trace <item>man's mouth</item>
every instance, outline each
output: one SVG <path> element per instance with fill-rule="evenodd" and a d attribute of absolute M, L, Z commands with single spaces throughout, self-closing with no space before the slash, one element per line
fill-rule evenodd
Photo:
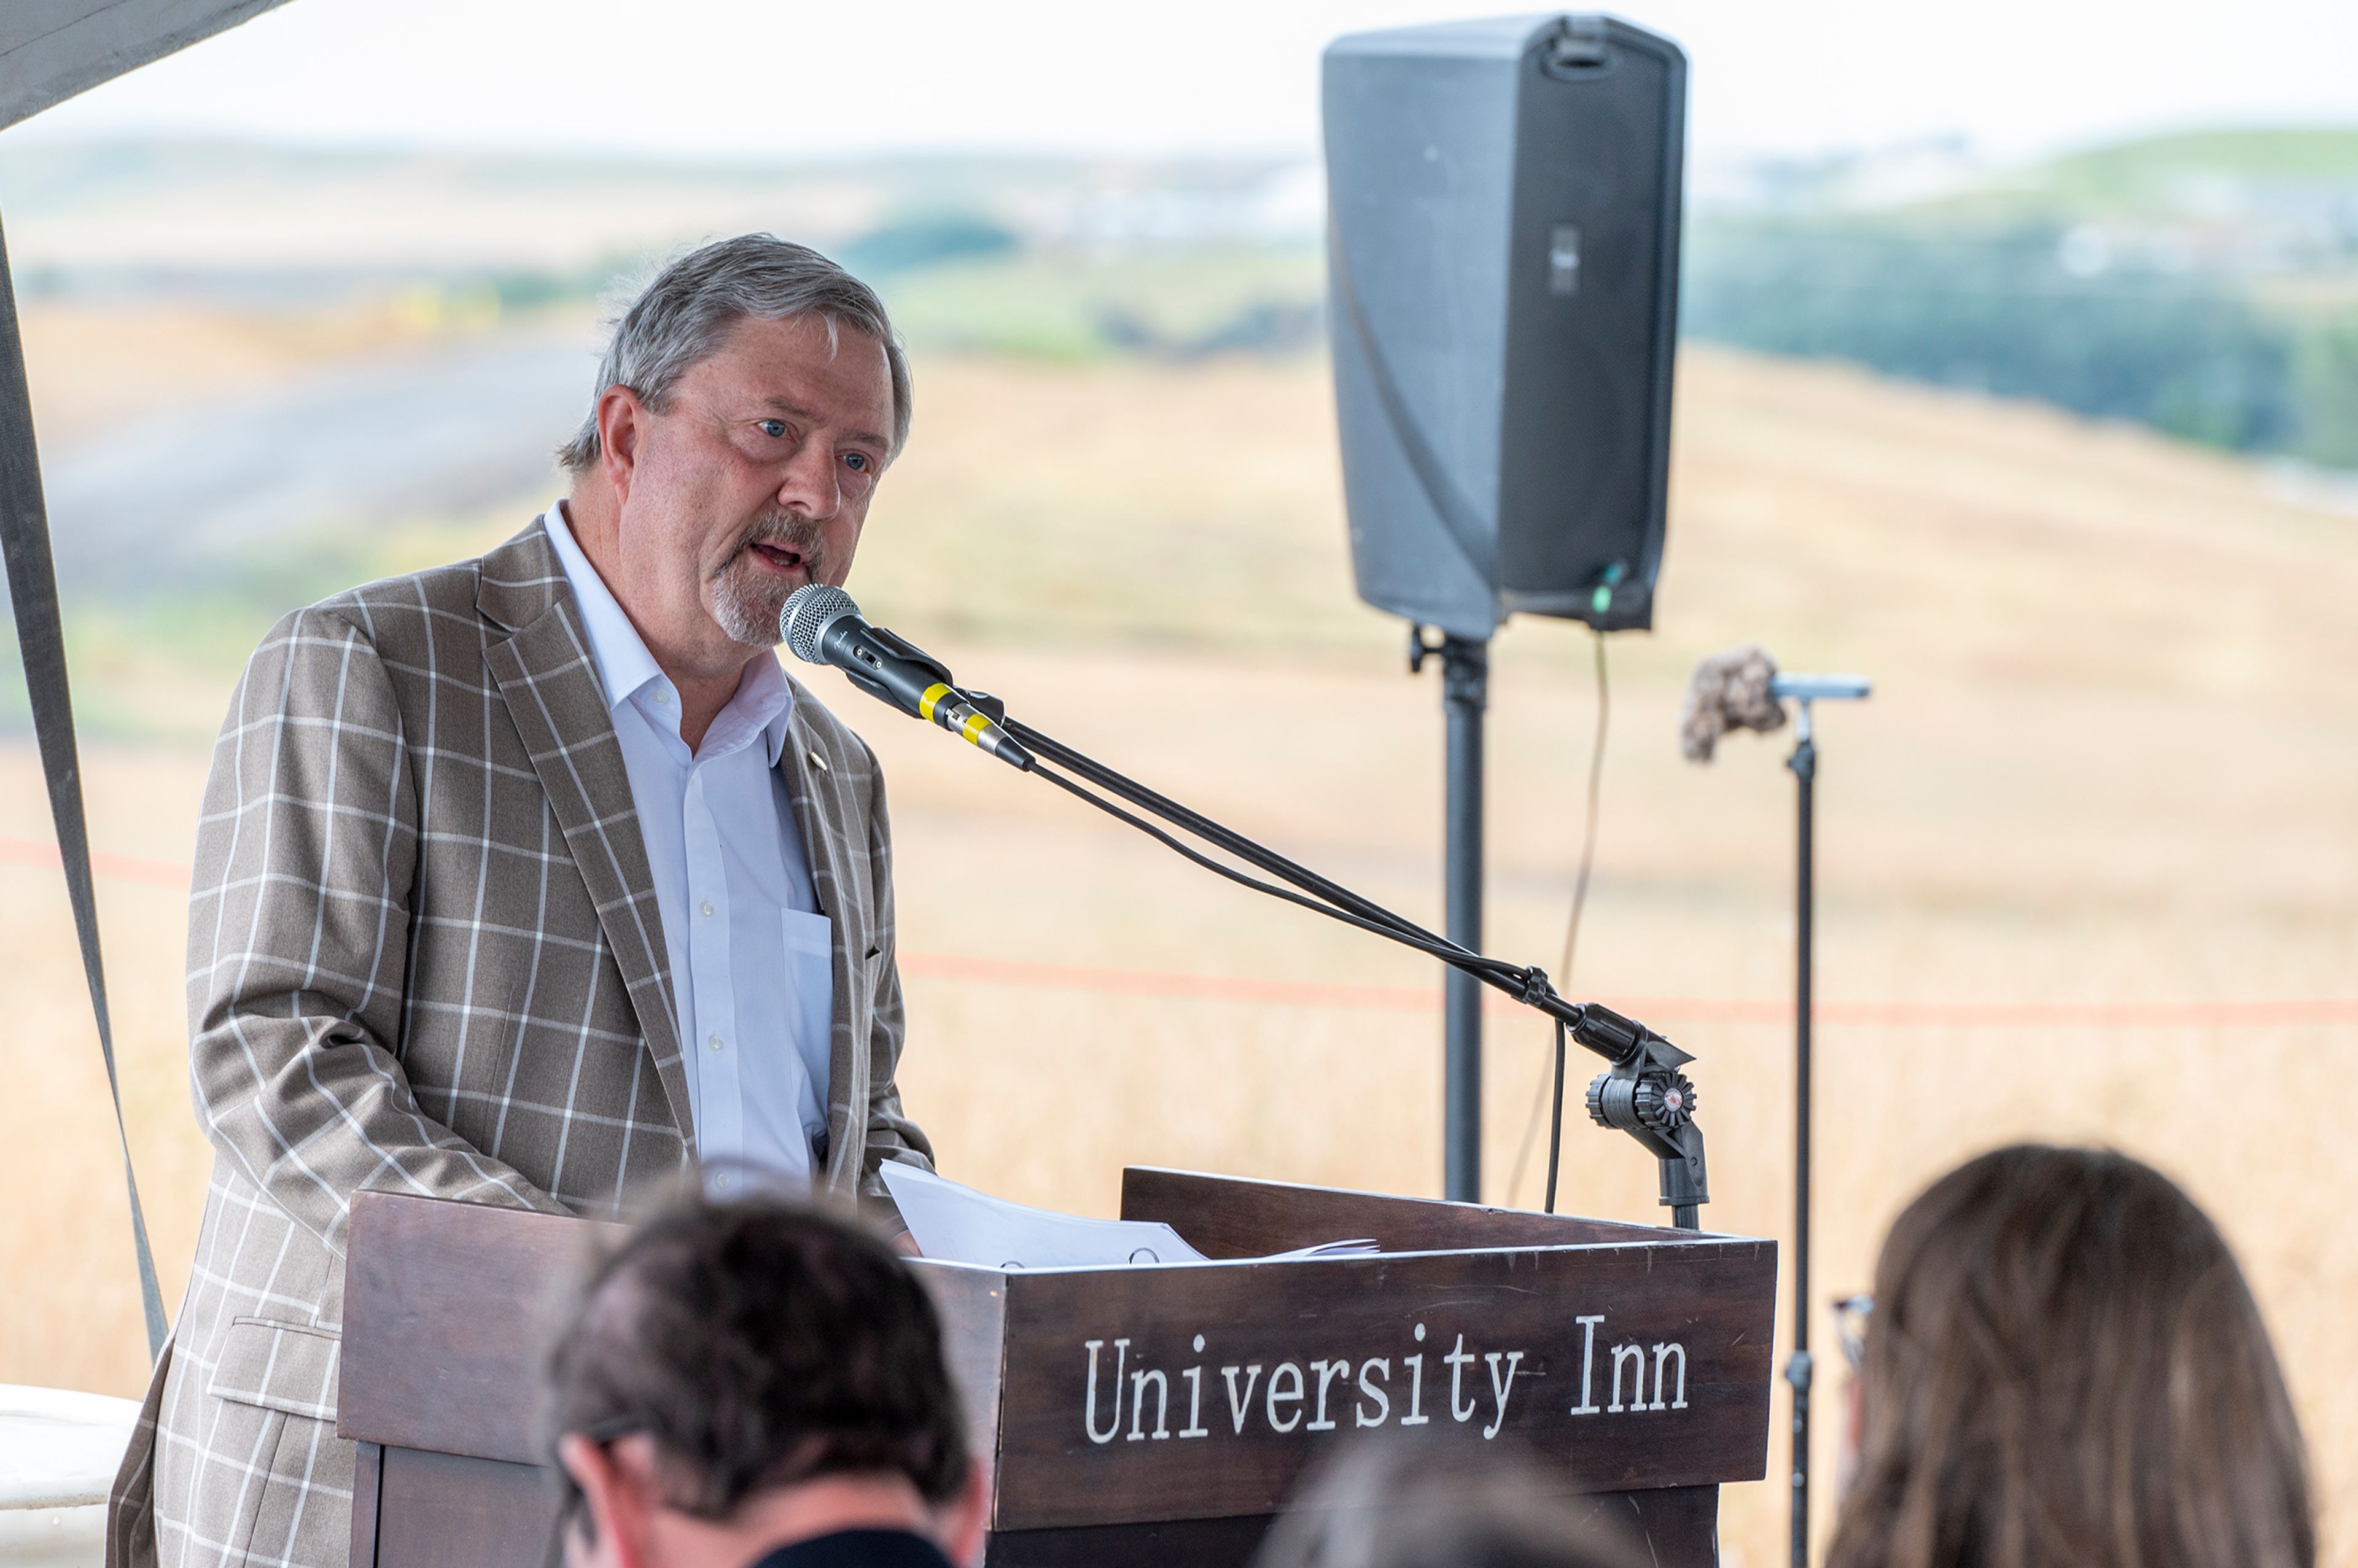
<path fill-rule="evenodd" d="M 803 551 L 791 546 L 762 542 L 756 542 L 751 546 L 754 555 L 769 567 L 782 572 L 803 570 L 807 567 L 807 561 Z"/>
<path fill-rule="evenodd" d="M 784 601 L 801 588 L 827 579 L 827 546 L 818 526 L 791 516 L 760 519 L 710 578 L 707 587 L 708 604 L 719 627 L 732 640 L 748 647 L 773 647 L 779 639 L 778 618 Z"/>

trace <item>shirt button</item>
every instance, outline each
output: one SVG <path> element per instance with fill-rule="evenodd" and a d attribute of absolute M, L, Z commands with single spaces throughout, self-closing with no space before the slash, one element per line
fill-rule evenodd
<path fill-rule="evenodd" d="M 669 706 L 671 699 L 669 693 L 665 689 L 658 687 L 652 695 L 652 699 L 657 706 Z"/>
<path fill-rule="evenodd" d="M 716 1188 L 722 1191 L 730 1190 L 733 1184 L 733 1179 L 730 1173 L 725 1172 L 716 1174 L 714 1180 Z"/>
<path fill-rule="evenodd" d="M 715 907 L 709 900 L 700 902 L 699 907 L 700 914 L 705 916 L 709 917 L 715 914 Z"/>
<path fill-rule="evenodd" d="M 708 1044 L 710 1049 L 717 1052 L 723 1048 L 723 1041 L 721 1036 L 716 1033 L 708 1037 Z"/>

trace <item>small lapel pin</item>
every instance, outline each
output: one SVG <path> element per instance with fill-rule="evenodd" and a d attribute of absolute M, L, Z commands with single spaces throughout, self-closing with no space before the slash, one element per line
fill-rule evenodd
<path fill-rule="evenodd" d="M 823 757 L 817 751 L 811 751 L 806 753 L 809 762 L 822 772 L 831 771 Z"/>

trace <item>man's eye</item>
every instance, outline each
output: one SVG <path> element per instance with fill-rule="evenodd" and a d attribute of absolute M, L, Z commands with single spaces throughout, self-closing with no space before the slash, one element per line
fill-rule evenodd
<path fill-rule="evenodd" d="M 787 427 L 784 421 L 773 418 L 760 421 L 757 427 L 764 435 L 775 438 L 785 435 Z"/>
<path fill-rule="evenodd" d="M 856 471 L 864 473 L 871 470 L 871 460 L 865 453 L 852 452 L 846 454 L 845 460 Z"/>

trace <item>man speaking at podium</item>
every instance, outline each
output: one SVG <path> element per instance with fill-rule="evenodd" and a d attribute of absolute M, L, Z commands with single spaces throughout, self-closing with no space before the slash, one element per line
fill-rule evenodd
<path fill-rule="evenodd" d="M 189 982 L 195 1101 L 217 1155 L 190 1283 L 114 1492 L 110 1564 L 341 1566 L 347 1563 L 354 1451 L 333 1433 L 346 1227 L 352 1193 L 367 1188 L 564 1213 L 611 1214 L 643 1184 L 699 1162 L 719 1191 L 754 1169 L 882 1205 L 881 1160 L 931 1160 L 894 1087 L 903 1033 L 887 817 L 874 754 L 779 667 L 777 616 L 795 588 L 847 577 L 876 485 L 909 428 L 909 373 L 880 300 L 867 287 L 807 248 L 750 234 L 686 254 L 654 279 L 615 327 L 589 417 L 560 454 L 572 478 L 568 498 L 482 558 L 360 588 L 284 619 L 252 656 L 217 745 L 204 801 L 191 902 Z"/>

